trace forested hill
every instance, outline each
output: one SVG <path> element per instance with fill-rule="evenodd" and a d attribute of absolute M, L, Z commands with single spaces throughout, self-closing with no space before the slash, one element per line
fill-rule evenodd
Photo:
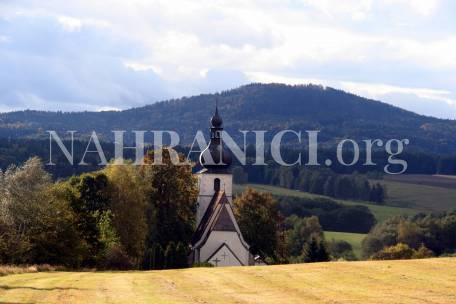
<path fill-rule="evenodd" d="M 380 138 L 385 139 L 410 139 L 411 144 L 424 150 L 448 154 L 456 148 L 456 121 L 444 120 L 423 116 L 377 101 L 367 99 L 339 90 L 314 85 L 296 86 L 277 84 L 251 84 L 217 94 L 208 94 L 155 103 L 150 105 L 118 112 L 83 112 L 75 113 L 24 111 L 0 114 L 0 137 L 15 138 L 21 137 L 36 138 L 48 137 L 46 130 L 54 130 L 63 135 L 67 130 L 77 130 L 76 134 L 88 136 L 93 129 L 106 140 L 112 136 L 111 130 L 175 130 L 181 137 L 181 143 L 191 143 L 197 130 L 207 130 L 209 118 L 214 110 L 215 98 L 219 98 L 219 106 L 227 131 L 240 137 L 238 130 L 267 130 L 269 135 L 283 129 L 302 130 L 321 130 L 319 136 L 320 142 L 332 143 L 341 138 L 350 138 L 359 140 Z"/>

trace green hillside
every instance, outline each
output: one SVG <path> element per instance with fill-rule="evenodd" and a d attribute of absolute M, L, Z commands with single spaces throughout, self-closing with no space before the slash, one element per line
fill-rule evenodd
<path fill-rule="evenodd" d="M 456 176 L 424 175 L 398 175 L 396 176 L 385 176 L 385 180 L 380 182 L 386 186 L 388 194 L 387 204 L 410 207 L 422 211 L 444 211 L 456 209 Z"/>
<path fill-rule="evenodd" d="M 320 142 L 332 143 L 337 142 L 342 138 L 349 138 L 357 140 L 374 139 L 408 138 L 411 146 L 416 146 L 423 150 L 444 153 L 452 152 L 456 146 L 456 122 L 423 116 L 377 101 L 367 99 L 343 91 L 316 85 L 305 85 L 295 86 L 276 84 L 251 84 L 217 94 L 208 94 L 155 103 L 147 106 L 116 112 L 83 112 L 73 113 L 26 111 L 0 114 L 0 137 L 9 138 L 27 137 L 32 138 L 48 138 L 47 130 L 55 130 L 61 134 L 69 130 L 78 130 L 77 136 L 88 136 L 95 129 L 101 138 L 112 136 L 111 130 L 174 130 L 179 134 L 183 143 L 191 144 L 197 130 L 207 130 L 208 120 L 214 109 L 215 99 L 219 98 L 219 107 L 225 123 L 225 128 L 239 141 L 242 134 L 238 130 L 267 130 L 266 140 L 270 140 L 273 134 L 286 129 L 297 130 L 321 130 L 319 137 Z"/>
<path fill-rule="evenodd" d="M 361 245 L 363 239 L 365 238 L 366 234 L 355 233 L 339 232 L 329 231 L 325 231 L 324 234 L 325 238 L 327 241 L 334 240 L 339 241 L 337 240 L 342 240 L 347 242 L 351 244 L 354 253 L 357 258 L 360 259 L 362 254 L 362 250 Z"/>
<path fill-rule="evenodd" d="M 398 215 L 411 215 L 416 214 L 418 210 L 411 208 L 406 208 L 390 206 L 378 205 L 374 203 L 359 201 L 341 200 L 330 198 L 342 204 L 347 205 L 363 205 L 369 208 L 372 213 L 379 222 L 384 220 L 387 218 Z M 251 187 L 259 191 L 265 192 L 269 192 L 275 195 L 288 196 L 294 196 L 308 198 L 313 198 L 322 197 L 329 198 L 329 197 L 303 192 L 296 190 L 273 186 L 268 185 L 252 184 L 246 185 L 235 185 L 235 192 L 241 193 L 246 187 Z"/>
<path fill-rule="evenodd" d="M 389 261 L 339 262 L 252 267 L 210 268 L 195 268 L 182 270 L 113 272 L 53 272 L 20 274 L 0 277 L 0 303 L 171 303 L 338 303 L 456 303 L 456 258 L 437 258 L 437 259 Z"/>

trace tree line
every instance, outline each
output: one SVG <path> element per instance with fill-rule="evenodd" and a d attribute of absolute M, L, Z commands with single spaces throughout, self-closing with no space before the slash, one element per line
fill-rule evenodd
<path fill-rule="evenodd" d="M 277 166 L 272 162 L 267 166 L 249 166 L 245 171 L 242 167 L 238 166 L 233 169 L 234 178 L 237 183 L 244 183 L 248 182 L 269 184 L 282 187 L 343 199 L 362 200 L 375 202 L 379 204 L 383 204 L 387 194 L 386 187 L 378 182 L 373 182 L 368 180 L 367 175 L 363 175 L 355 173 L 351 175 L 338 174 L 331 170 L 326 168 L 316 168 L 310 169 L 303 166 L 291 166 L 293 167 Z M 378 178 L 382 173 L 373 174 Z"/>
<path fill-rule="evenodd" d="M 0 263 L 15 264 L 41 264 L 62 265 L 69 268 L 95 267 L 99 269 L 159 269 L 188 267 L 189 243 L 195 228 L 197 185 L 190 166 L 173 166 L 170 162 L 169 154 L 164 151 L 164 166 L 108 166 L 101 170 L 73 176 L 68 179 L 54 182 L 39 158 L 33 157 L 20 166 L 12 166 L 0 173 Z M 322 202 L 321 208 L 329 212 L 317 211 L 318 202 L 306 202 L 302 209 L 297 202 L 279 200 L 267 194 L 249 190 L 234 199 L 233 205 L 242 233 L 251 246 L 252 253 L 271 263 L 307 262 L 329 260 L 334 254 L 324 239 L 323 229 L 317 216 L 321 217 L 325 226 L 341 207 L 335 202 Z M 145 164 L 153 162 L 154 152 L 149 152 Z M 340 224 L 351 219 L 348 215 Z M 355 213 L 353 218 L 360 220 Z"/>
<path fill-rule="evenodd" d="M 50 154 L 49 139 L 0 138 L 0 169 L 4 170 L 11 164 L 20 164 L 24 162 L 31 156 L 37 156 L 49 163 Z M 402 152 L 399 157 L 408 163 L 406 174 L 439 174 L 456 175 L 456 154 L 446 154 L 440 155 L 408 148 Z M 65 178 L 75 175 L 100 169 L 98 165 L 100 159 L 96 153 L 87 153 L 85 160 L 88 166 L 77 166 L 88 144 L 87 140 L 74 140 L 74 166 L 70 165 L 65 156 L 54 142 L 52 152 L 52 160 L 57 166 L 47 166 L 46 170 L 51 173 L 54 179 Z M 352 166 L 344 166 L 340 164 L 335 156 L 335 148 L 323 147 L 318 150 L 318 162 L 323 165 L 326 159 L 332 160 L 332 165 L 327 168 L 338 174 L 351 174 L 357 172 L 364 174 L 375 172 L 382 174 L 384 166 L 388 164 L 388 155 L 385 151 L 377 150 L 372 150 L 372 161 L 376 166 L 365 166 L 365 153 L 361 151 L 359 161 Z M 244 175 L 239 178 L 256 183 L 264 183 L 264 166 L 252 166 L 256 152 L 254 145 L 248 145 L 246 149 L 247 165 L 242 166 Z M 303 153 L 303 162 L 307 152 L 306 148 L 298 149 L 291 147 L 283 147 L 282 152 L 283 159 L 287 162 L 293 163 L 299 153 Z M 107 159 L 111 159 L 114 155 L 114 144 L 109 141 L 102 141 L 101 145 Z M 276 166 L 269 149 L 265 150 L 265 162 L 270 166 Z M 190 146 L 179 146 L 174 149 L 188 156 Z M 128 159 L 134 159 L 134 151 L 126 149 L 123 156 Z M 343 150 L 343 159 L 351 160 L 353 156 L 351 151 Z M 198 162 L 198 153 L 194 153 L 189 155 L 193 161 Z M 71 149 L 71 142 L 67 140 L 62 140 L 67 149 Z M 234 165 L 241 165 L 234 158 Z"/>
<path fill-rule="evenodd" d="M 122 269 L 179 268 L 187 265 L 188 245 L 194 229 L 197 188 L 196 182 L 189 166 L 172 166 L 169 160 L 169 154 L 163 152 L 164 166 L 109 166 L 102 170 L 71 177 L 67 180 L 53 182 L 38 158 L 31 158 L 20 166 L 13 166 L 0 174 L 0 262 L 16 264 L 44 263 L 62 265 L 73 268 L 90 267 L 113 269 Z M 151 151 L 146 158 L 146 164 L 153 161 L 154 155 Z M 150 257 L 149 252 L 153 252 L 156 256 L 153 262 Z"/>
<path fill-rule="evenodd" d="M 423 214 L 421 213 L 411 217 L 397 216 L 376 225 L 369 233 L 363 241 L 362 245 L 364 257 L 378 259 L 404 259 L 416 257 L 423 257 L 449 255 L 454 255 L 456 248 L 456 211 L 437 214 Z"/>

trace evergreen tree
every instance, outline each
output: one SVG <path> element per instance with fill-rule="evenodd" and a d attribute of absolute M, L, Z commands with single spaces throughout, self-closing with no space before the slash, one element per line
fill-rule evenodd
<path fill-rule="evenodd" d="M 164 254 L 165 258 L 165 263 L 164 268 L 168 269 L 172 269 L 176 268 L 176 246 L 174 242 L 172 241 L 170 242 L 169 242 L 167 246 Z"/>
<path fill-rule="evenodd" d="M 181 242 L 179 242 L 176 247 L 175 258 L 175 267 L 178 268 L 183 268 L 188 267 L 188 263 L 189 249 L 187 245 Z"/>

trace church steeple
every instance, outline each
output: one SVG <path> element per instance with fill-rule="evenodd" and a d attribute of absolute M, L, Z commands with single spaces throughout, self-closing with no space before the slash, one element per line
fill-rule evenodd
<path fill-rule="evenodd" d="M 227 170 L 231 164 L 232 159 L 230 151 L 224 148 L 222 138 L 223 124 L 223 120 L 219 114 L 218 107 L 218 101 L 216 100 L 215 112 L 210 120 L 210 141 L 208 147 L 201 153 L 200 158 L 200 164 L 211 172 L 222 172 Z"/>
<path fill-rule="evenodd" d="M 210 121 L 211 123 L 211 127 L 216 128 L 221 128 L 223 123 L 223 121 L 218 112 L 218 100 L 216 100 L 216 103 L 215 112 Z"/>
<path fill-rule="evenodd" d="M 190 260 L 194 263 L 208 262 L 216 266 L 232 266 L 253 265 L 253 258 L 249 250 L 249 246 L 243 238 L 232 209 L 232 175 L 228 170 L 231 163 L 231 154 L 229 150 L 224 148 L 222 139 L 223 121 L 220 115 L 217 102 L 215 103 L 215 111 L 210 120 L 210 141 L 208 147 L 200 153 L 200 162 L 205 169 L 197 173 L 199 190 L 196 219 L 197 228 L 192 238 Z"/>

